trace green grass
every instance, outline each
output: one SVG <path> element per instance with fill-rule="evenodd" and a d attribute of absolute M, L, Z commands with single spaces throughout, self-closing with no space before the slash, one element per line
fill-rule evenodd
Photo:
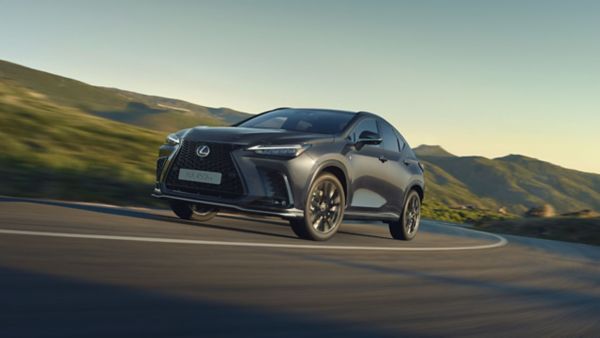
<path fill-rule="evenodd" d="M 154 180 L 154 166 L 157 148 L 162 142 L 164 134 L 92 116 L 72 108 L 58 105 L 45 99 L 37 93 L 17 85 L 0 82 L 0 144 L 2 148 L 0 155 L 0 174 L 3 179 L 0 188 L 0 194 L 10 195 L 93 201 L 123 204 L 151 204 L 155 202 L 149 198 Z"/>
<path fill-rule="evenodd" d="M 484 222 L 500 220 L 507 220 L 516 218 L 518 216 L 512 215 L 507 215 L 487 210 L 472 210 L 466 209 L 464 210 L 451 208 L 444 204 L 442 204 L 425 200 L 422 209 L 422 217 L 430 219 L 448 222 L 466 224 L 479 224 Z"/>

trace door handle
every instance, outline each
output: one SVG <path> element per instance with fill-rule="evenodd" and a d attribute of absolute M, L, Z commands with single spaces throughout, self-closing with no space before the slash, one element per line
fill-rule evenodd
<path fill-rule="evenodd" d="M 407 160 L 403 160 L 403 162 L 406 166 L 410 166 L 411 162 Z"/>
<path fill-rule="evenodd" d="M 381 155 L 380 157 L 379 155 L 379 160 L 383 163 L 387 162 L 388 160 L 385 156 Z"/>

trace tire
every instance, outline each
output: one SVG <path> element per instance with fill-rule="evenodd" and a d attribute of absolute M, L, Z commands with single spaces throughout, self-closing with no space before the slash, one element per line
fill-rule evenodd
<path fill-rule="evenodd" d="M 179 218 L 187 220 L 208 221 L 215 217 L 218 211 L 217 208 L 208 205 L 191 203 L 175 200 L 170 200 L 170 206 L 172 210 Z"/>
<path fill-rule="evenodd" d="M 303 239 L 310 239 L 306 231 L 306 227 L 304 219 L 291 219 L 293 220 L 289 220 L 291 228 L 296 236 Z"/>
<path fill-rule="evenodd" d="M 294 233 L 300 238 L 318 241 L 324 241 L 330 239 L 337 231 L 343 220 L 345 204 L 345 195 L 343 187 L 337 177 L 329 173 L 321 173 L 314 181 L 311 186 L 307 195 L 307 200 L 304 209 L 304 217 L 300 219 L 290 220 L 290 224 Z"/>
<path fill-rule="evenodd" d="M 405 202 L 400 220 L 388 223 L 391 236 L 395 239 L 404 240 L 412 240 L 417 234 L 419 226 L 421 213 L 421 198 L 417 191 L 411 190 L 407 196 Z"/>

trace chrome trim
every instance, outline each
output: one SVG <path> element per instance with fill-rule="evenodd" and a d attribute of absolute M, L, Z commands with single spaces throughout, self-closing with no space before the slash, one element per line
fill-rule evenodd
<path fill-rule="evenodd" d="M 203 145 L 201 145 L 196 148 L 196 155 L 201 158 L 203 158 L 207 157 L 210 153 L 211 151 L 209 146 L 205 144 Z"/>
<path fill-rule="evenodd" d="M 299 144 L 293 144 L 289 145 L 278 145 L 274 146 L 268 145 L 256 145 L 248 148 L 246 149 L 252 151 L 261 150 L 272 150 L 289 149 L 293 149 L 298 150 L 303 148 L 303 145 Z"/>
<path fill-rule="evenodd" d="M 172 164 L 174 158 L 175 158 L 182 147 L 181 144 L 175 146 L 175 150 L 169 155 L 163 166 L 159 182 L 164 182 Z"/>
<path fill-rule="evenodd" d="M 175 148 L 173 152 L 169 155 L 163 166 L 161 174 L 159 179 L 159 183 L 161 183 L 165 182 L 166 177 L 171 166 L 174 158 L 176 157 L 182 147 L 183 141 L 183 135 L 180 143 L 174 146 Z"/>
<path fill-rule="evenodd" d="M 163 168 L 162 172 L 160 176 L 159 183 L 164 183 L 165 181 L 166 176 L 170 169 L 173 160 L 179 152 L 182 147 L 185 136 L 193 129 L 187 129 L 179 138 L 179 143 L 175 145 L 174 144 L 175 149 L 168 157 L 163 166 Z"/>
<path fill-rule="evenodd" d="M 291 188 L 288 177 L 285 174 L 281 173 L 282 177 L 283 177 L 286 188 L 286 190 L 288 197 L 288 201 L 289 205 L 295 205 L 295 202 L 293 196 L 291 192 Z"/>
<path fill-rule="evenodd" d="M 189 198 L 170 195 L 163 194 L 159 189 L 155 188 L 152 196 L 158 198 L 162 198 L 175 199 L 189 202 L 206 204 L 234 209 L 245 212 L 261 214 L 276 216 L 287 218 L 299 218 L 304 217 L 304 212 L 298 209 L 288 209 L 282 212 L 261 210 L 242 207 L 234 204 L 220 203 L 207 200 Z"/>
<path fill-rule="evenodd" d="M 172 133 L 167 136 L 165 141 L 166 141 L 167 144 L 172 145 L 176 145 L 180 144 L 180 138 L 175 134 L 177 133 Z"/>

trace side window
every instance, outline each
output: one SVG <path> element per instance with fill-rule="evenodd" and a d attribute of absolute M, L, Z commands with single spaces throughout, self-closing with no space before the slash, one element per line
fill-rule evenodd
<path fill-rule="evenodd" d="M 397 138 L 400 151 L 403 151 L 405 147 L 406 144 L 404 139 L 400 134 L 396 133 Z"/>
<path fill-rule="evenodd" d="M 379 133 L 377 125 L 376 120 L 372 118 L 368 118 L 359 122 L 350 136 L 351 137 L 351 141 L 356 142 L 363 131 L 371 131 L 375 133 Z"/>
<path fill-rule="evenodd" d="M 384 149 L 391 151 L 397 152 L 401 151 L 399 140 L 394 129 L 388 123 L 381 121 L 380 126 L 381 124 L 383 143 Z"/>

